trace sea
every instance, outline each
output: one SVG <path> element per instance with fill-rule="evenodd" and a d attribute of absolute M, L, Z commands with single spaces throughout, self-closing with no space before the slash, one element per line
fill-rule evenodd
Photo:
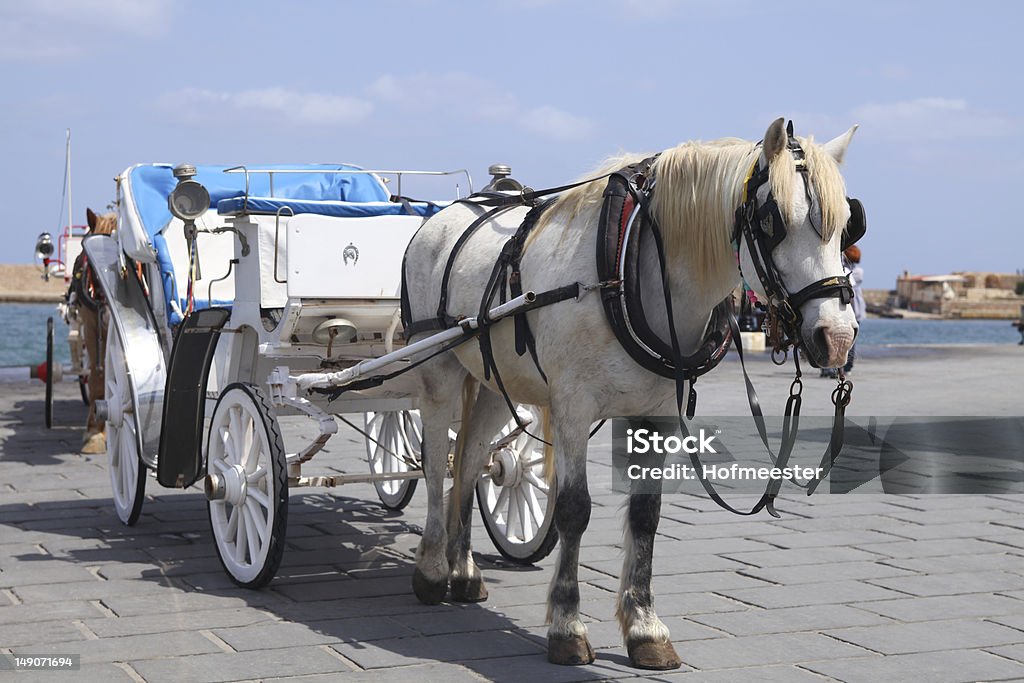
<path fill-rule="evenodd" d="M 958 344 L 1017 344 L 1022 337 L 1009 320 L 933 320 L 911 319 L 869 319 L 862 321 L 857 341 L 858 347 L 919 346 Z M 33 366 L 45 361 L 47 319 L 53 317 L 55 334 L 54 349 L 55 359 L 65 364 L 71 363 L 67 339 L 68 327 L 59 314 L 55 304 L 0 304 L 0 366 Z"/>

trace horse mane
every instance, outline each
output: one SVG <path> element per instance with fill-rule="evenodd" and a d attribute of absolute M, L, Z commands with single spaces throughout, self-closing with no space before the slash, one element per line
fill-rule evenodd
<path fill-rule="evenodd" d="M 707 282 L 710 274 L 732 266 L 734 256 L 730 245 L 736 210 L 742 201 L 743 185 L 762 148 L 754 143 L 736 138 L 725 138 L 707 142 L 686 142 L 663 152 L 653 165 L 657 188 L 653 195 L 651 210 L 662 231 L 667 258 L 671 260 L 685 259 L 696 271 L 700 281 Z M 798 138 L 804 150 L 810 180 L 817 194 L 822 213 L 822 240 L 829 241 L 840 226 L 845 204 L 845 186 L 837 164 L 827 152 L 811 138 Z M 566 225 L 577 218 L 588 224 L 596 223 L 606 184 L 598 181 L 584 184 L 561 194 L 541 219 L 526 245 L 549 224 L 557 221 Z M 792 155 L 785 150 L 769 162 L 769 183 L 786 223 L 791 221 L 793 191 L 796 181 L 796 166 Z M 623 153 L 607 159 L 582 179 L 603 176 L 652 155 Z"/>

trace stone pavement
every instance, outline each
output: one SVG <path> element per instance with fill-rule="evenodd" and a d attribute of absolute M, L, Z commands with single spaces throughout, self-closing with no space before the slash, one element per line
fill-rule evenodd
<path fill-rule="evenodd" d="M 401 514 L 382 510 L 368 484 L 327 491 L 309 488 L 292 494 L 287 549 L 279 575 L 268 588 L 256 592 L 234 588 L 218 565 L 201 493 L 163 490 L 152 480 L 138 526 L 123 528 L 112 510 L 105 458 L 76 454 L 85 413 L 73 385 L 59 387 L 54 430 L 42 428 L 42 385 L 0 386 L 0 652 L 82 655 L 79 673 L 0 674 L 4 680 L 203 681 L 515 680 L 554 681 L 642 678 L 667 681 L 963 681 L 1024 679 L 1024 496 L 787 495 L 779 506 L 783 519 L 734 517 L 698 496 L 666 495 L 655 560 L 656 605 L 685 664 L 679 671 L 645 676 L 629 667 L 614 618 L 614 598 L 621 561 L 621 496 L 610 491 L 609 430 L 604 430 L 591 447 L 592 519 L 581 554 L 582 605 L 598 660 L 591 666 L 568 669 L 547 664 L 544 654 L 544 601 L 554 557 L 533 568 L 511 567 L 499 558 L 477 522 L 476 549 L 490 589 L 489 602 L 473 605 L 420 606 L 408 586 L 426 498 L 421 489 Z M 859 355 L 855 414 L 1021 414 L 1017 401 L 1022 354 L 1015 346 L 912 354 Z M 702 383 L 701 413 L 742 414 L 744 404 L 735 362 Z M 363 471 L 364 449 L 357 434 L 343 430 L 308 472 Z M 780 406 L 787 374 L 760 360 L 752 368 L 767 405 Z M 827 398 L 828 383 L 809 379 L 807 411 Z M 285 439 L 291 449 L 306 425 L 288 418 Z"/>

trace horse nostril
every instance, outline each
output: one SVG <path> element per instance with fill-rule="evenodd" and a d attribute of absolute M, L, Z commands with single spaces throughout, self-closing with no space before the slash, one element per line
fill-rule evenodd
<path fill-rule="evenodd" d="M 853 341 L 855 342 L 859 333 L 859 326 L 855 326 L 854 328 L 853 326 Z"/>
<path fill-rule="evenodd" d="M 819 350 L 827 356 L 829 352 L 829 346 L 825 327 L 821 326 L 814 329 L 813 335 L 814 341 Z"/>

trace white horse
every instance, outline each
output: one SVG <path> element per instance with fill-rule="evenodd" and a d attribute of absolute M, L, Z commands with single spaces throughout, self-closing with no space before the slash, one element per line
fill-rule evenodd
<path fill-rule="evenodd" d="M 842 272 L 840 238 L 850 214 L 839 166 L 856 127 L 822 146 L 801 137 L 808 173 L 797 173 L 782 118 L 771 124 L 761 145 L 737 139 L 685 143 L 662 153 L 652 168 L 657 182 L 650 211 L 663 232 L 679 349 L 686 355 L 697 349 L 713 308 L 741 283 L 736 252 L 731 243 L 736 208 L 743 202 L 745 180 L 757 161 L 771 176 L 757 192 L 759 206 L 772 191 L 787 227 L 786 237 L 771 254 L 789 293 Z M 502 320 L 491 329 L 493 354 L 511 400 L 548 408 L 558 486 L 554 518 L 562 545 L 548 600 L 548 658 L 558 664 L 586 664 L 594 658 L 579 611 L 578 560 L 581 537 L 588 524 L 591 505 L 586 473 L 588 431 L 595 420 L 627 415 L 664 414 L 674 398 L 674 382 L 643 369 L 623 349 L 610 328 L 597 293 L 586 292 L 577 300 L 571 299 L 527 313 L 545 383 L 530 355 L 516 354 L 512 321 Z M 481 601 L 488 595 L 469 549 L 473 483 L 483 469 L 491 437 L 510 417 L 492 376 L 487 380 L 478 344 L 469 342 L 418 367 L 429 514 L 417 555 L 413 589 L 422 602 L 435 605 L 445 598 L 449 583 L 454 601 Z M 606 183 L 598 180 L 563 193 L 534 230 L 522 259 L 522 289 L 540 292 L 576 282 L 598 283 L 595 261 L 598 213 Z M 665 670 L 681 665 L 665 625 L 655 614 L 651 589 L 653 541 L 660 515 L 659 495 L 634 495 L 629 502 L 624 541 L 624 563 L 616 612 L 633 666 Z M 460 203 L 441 212 L 425 224 L 408 246 L 405 275 L 413 321 L 436 316 L 445 264 L 456 240 L 483 210 Z M 484 224 L 466 243 L 452 271 L 447 310 L 454 317 L 475 315 L 498 252 L 521 223 L 527 209 L 515 208 Z M 843 365 L 858 328 L 851 306 L 836 298 L 815 298 L 802 303 L 801 348 L 823 368 Z M 640 241 L 640 278 L 649 325 L 663 340 L 669 338 L 660 267 L 652 239 Z M 449 445 L 448 429 L 464 400 L 463 444 L 446 529 L 442 488 Z M 767 301 L 745 244 L 738 251 L 743 273 L 761 299 Z M 645 157 L 640 155 L 611 159 L 600 175 Z M 812 189 L 818 199 L 813 222 L 808 200 Z"/>

